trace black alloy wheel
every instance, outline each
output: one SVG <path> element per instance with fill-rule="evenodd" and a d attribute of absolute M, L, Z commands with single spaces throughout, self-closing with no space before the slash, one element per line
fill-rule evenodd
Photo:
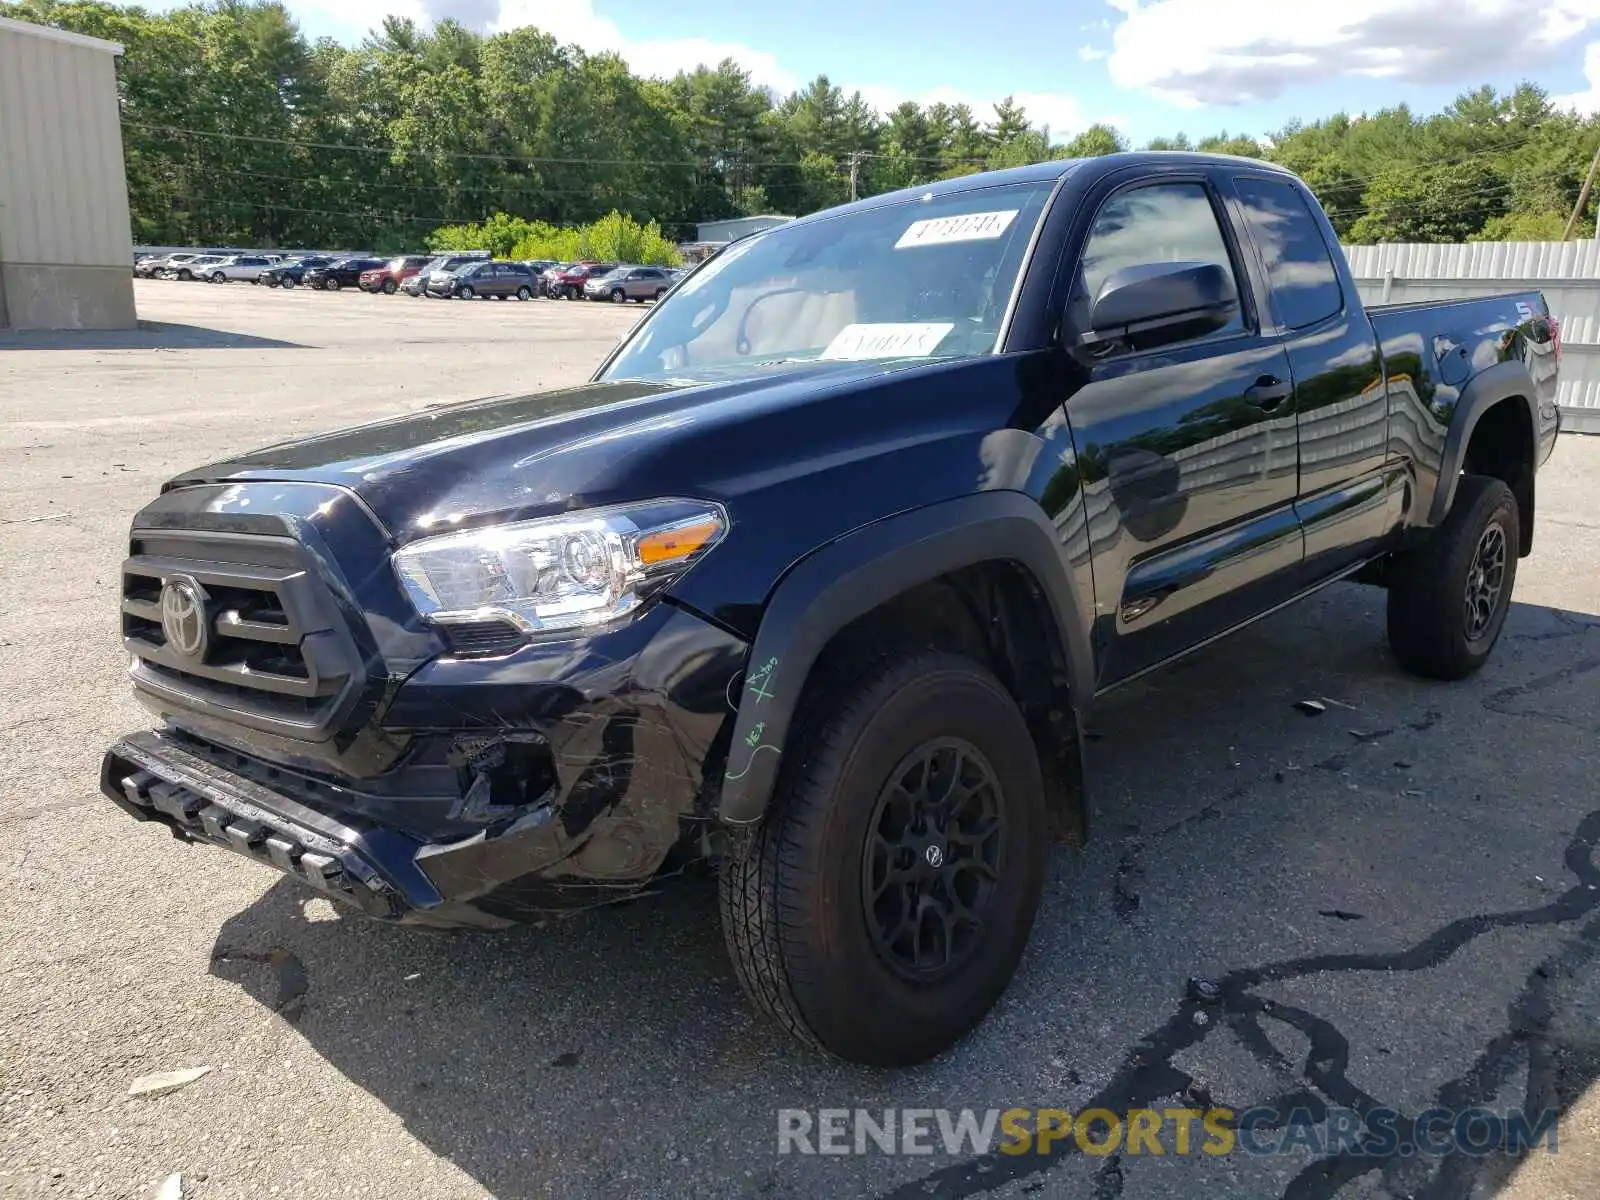
<path fill-rule="evenodd" d="M 1464 626 L 1468 641 L 1480 641 L 1489 627 L 1497 608 L 1505 579 L 1507 551 L 1505 533 L 1498 524 L 1489 524 L 1480 536 L 1468 574 L 1464 599 Z"/>
<path fill-rule="evenodd" d="M 941 738 L 918 747 L 895 768 L 878 799 L 862 863 L 864 915 L 873 946 L 886 965 L 911 982 L 933 981 L 961 967 L 985 935 L 985 914 L 1004 867 L 1004 799 L 992 767 L 977 748 L 960 738 Z"/>

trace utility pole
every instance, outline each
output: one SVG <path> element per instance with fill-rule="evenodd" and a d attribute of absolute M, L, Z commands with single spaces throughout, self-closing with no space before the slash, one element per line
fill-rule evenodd
<path fill-rule="evenodd" d="M 1565 227 L 1562 237 L 1563 242 L 1570 235 L 1586 203 L 1598 169 L 1600 169 L 1600 147 L 1597 147 L 1573 210 Z M 1596 237 L 1600 239 L 1600 217 L 1597 217 Z"/>
<path fill-rule="evenodd" d="M 849 170 L 849 178 L 850 200 L 854 201 L 858 199 L 859 180 L 859 169 L 863 151 L 855 150 L 850 153 Z M 1597 154 L 1597 162 L 1600 162 L 1600 154 Z"/>

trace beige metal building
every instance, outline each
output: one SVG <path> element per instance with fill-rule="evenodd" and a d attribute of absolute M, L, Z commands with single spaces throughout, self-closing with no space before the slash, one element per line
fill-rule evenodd
<path fill-rule="evenodd" d="M 97 329 L 128 328 L 136 324 L 131 274 L 131 235 L 114 60 L 123 51 L 120 45 L 66 31 L 0 18 L 0 328 Z"/>

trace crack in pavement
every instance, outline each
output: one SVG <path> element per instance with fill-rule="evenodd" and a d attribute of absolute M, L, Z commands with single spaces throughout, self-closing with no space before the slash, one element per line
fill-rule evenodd
<path fill-rule="evenodd" d="M 1349 1042 L 1330 1021 L 1293 1006 L 1253 994 L 1251 988 L 1324 974 L 1351 972 L 1414 972 L 1440 966 L 1462 948 L 1491 930 L 1569 923 L 1600 908 L 1600 869 L 1592 859 L 1600 834 L 1600 809 L 1585 815 L 1565 849 L 1564 862 L 1578 882 L 1550 903 L 1534 908 L 1472 915 L 1452 921 L 1407 949 L 1388 953 L 1350 953 L 1317 955 L 1231 971 L 1217 981 L 1221 999 L 1216 1004 L 1186 998 L 1165 1024 L 1141 1038 L 1105 1087 L 1079 1107 L 1119 1112 L 1154 1107 L 1164 1098 L 1191 1093 L 1197 1081 L 1172 1061 L 1226 1022 L 1264 1067 L 1280 1078 L 1292 1071 L 1289 1062 L 1272 1046 L 1260 1024 L 1263 1017 L 1281 1021 L 1302 1032 L 1311 1042 L 1301 1074 L 1312 1089 L 1285 1094 L 1269 1102 L 1284 1112 L 1297 1106 L 1325 1115 L 1328 1102 L 1368 1115 L 1381 1104 L 1348 1080 Z M 1511 1069 L 1518 1051 L 1532 1053 L 1551 1016 L 1548 1004 L 1539 1018 L 1540 981 L 1600 954 L 1600 920 L 1594 920 L 1554 959 L 1540 964 L 1511 1008 L 1510 1029 L 1487 1046 L 1474 1069 L 1440 1089 L 1440 1104 L 1458 1099 L 1460 1107 L 1491 1094 Z M 1070 1140 L 1046 1155 L 1010 1156 L 994 1153 L 957 1163 L 884 1193 L 884 1200 L 957 1199 L 980 1194 L 1045 1171 L 1079 1148 Z M 1283 1200 L 1325 1200 L 1356 1176 L 1406 1163 L 1397 1152 L 1383 1157 L 1348 1152 L 1310 1164 L 1286 1187 Z M 1452 1165 L 1451 1155 L 1426 1194 L 1430 1200 L 1457 1200 L 1453 1175 L 1481 1164 Z M 1394 1122 L 1401 1144 L 1414 1140 L 1414 1117 Z M 1528 1106 L 1549 1083 L 1530 1072 Z M 1195 1016 L 1220 1007 L 1224 1018 L 1197 1024 Z M 1365 1146 L 1381 1135 L 1367 1129 Z"/>
<path fill-rule="evenodd" d="M 1286 1186 L 1282 1200 L 1329 1200 L 1349 1181 L 1377 1170 L 1418 1200 L 1460 1200 L 1476 1176 L 1508 1172 L 1519 1159 L 1507 1154 L 1480 1159 L 1456 1154 L 1433 1160 L 1367 1152 L 1376 1144 L 1415 1146 L 1416 1116 L 1402 1117 L 1381 1133 L 1365 1123 L 1381 1103 L 1348 1080 L 1350 1042 L 1330 1020 L 1256 994 L 1251 989 L 1317 975 L 1357 972 L 1418 972 L 1440 966 L 1474 940 L 1494 930 L 1568 924 L 1600 910 L 1600 870 L 1593 853 L 1600 836 L 1600 811 L 1586 813 L 1567 843 L 1562 861 L 1577 882 L 1549 903 L 1537 907 L 1471 915 L 1449 922 L 1410 947 L 1398 951 L 1315 955 L 1232 970 L 1215 982 L 1219 993 L 1213 1001 L 1186 997 L 1164 1024 L 1142 1037 L 1126 1054 L 1110 1081 L 1079 1107 L 1117 1112 L 1156 1107 L 1165 1097 L 1194 1097 L 1207 1086 L 1174 1064 L 1175 1058 L 1226 1024 L 1250 1054 L 1288 1089 L 1267 1103 L 1283 1115 L 1301 1107 L 1320 1122 L 1331 1104 L 1356 1111 L 1365 1122 L 1357 1147 L 1307 1164 Z M 1555 1055 L 1548 1029 L 1556 1011 L 1549 997 L 1551 979 L 1600 957 L 1600 917 L 1594 918 L 1530 974 L 1508 1009 L 1508 1027 L 1484 1048 L 1470 1069 L 1437 1089 L 1438 1104 L 1460 1109 L 1491 1099 L 1523 1059 L 1529 1064 L 1523 1108 L 1530 1117 L 1554 1101 Z M 1007 1155 L 993 1152 L 949 1165 L 883 1193 L 880 1200 L 961 1200 L 1046 1172 L 1079 1149 L 1070 1138 L 1047 1154 Z M 1543 690 L 1600 667 L 1600 658 L 1587 658 L 1523 684 L 1502 689 L 1483 701 L 1484 705 Z M 1268 1039 L 1262 1021 L 1279 1020 L 1299 1031 L 1311 1044 L 1299 1071 Z M 1122 1166 L 1113 1158 L 1096 1175 L 1096 1195 L 1120 1195 L 1123 1182 Z M 1117 868 L 1120 880 L 1135 874 L 1138 844 Z M 1431 712 L 1411 728 L 1429 730 L 1439 717 Z"/>

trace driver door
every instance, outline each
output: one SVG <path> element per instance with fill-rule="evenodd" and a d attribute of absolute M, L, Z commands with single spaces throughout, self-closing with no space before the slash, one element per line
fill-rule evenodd
<path fill-rule="evenodd" d="M 1231 322 L 1213 332 L 1141 350 L 1110 343 L 1073 351 L 1082 370 L 1065 406 L 1079 464 L 1090 528 L 1101 687 L 1129 677 L 1286 601 L 1303 554 L 1303 536 L 1294 511 L 1298 466 L 1296 422 L 1287 354 L 1277 339 L 1261 336 L 1255 302 L 1254 265 L 1237 241 L 1212 181 L 1201 172 L 1158 175 L 1103 193 L 1075 264 L 1065 332 L 1070 346 L 1085 332 L 1092 301 L 1107 276 L 1121 268 L 1166 262 L 1213 262 L 1229 271 L 1241 304 Z"/>

